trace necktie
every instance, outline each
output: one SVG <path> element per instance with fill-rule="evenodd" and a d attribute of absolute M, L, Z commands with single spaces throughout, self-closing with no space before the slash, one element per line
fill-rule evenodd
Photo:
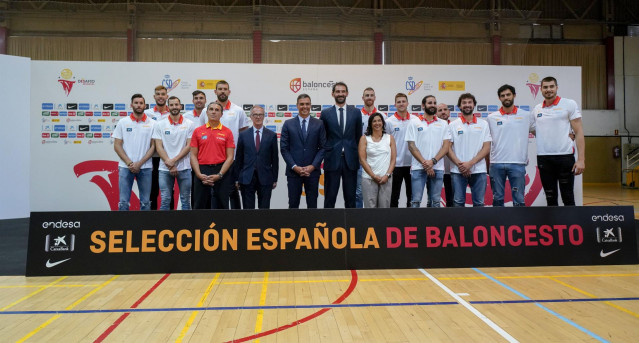
<path fill-rule="evenodd" d="M 259 151 L 260 145 L 260 131 L 258 130 L 257 129 L 256 134 L 255 145 L 256 151 Z"/>
<path fill-rule="evenodd" d="M 306 119 L 303 119 L 302 126 L 302 137 L 304 141 L 306 141 L 307 135 Z"/>
<path fill-rule="evenodd" d="M 344 121 L 344 110 L 343 108 L 339 108 L 340 114 L 340 128 L 343 134 L 344 130 L 344 126 L 345 128 Z"/>

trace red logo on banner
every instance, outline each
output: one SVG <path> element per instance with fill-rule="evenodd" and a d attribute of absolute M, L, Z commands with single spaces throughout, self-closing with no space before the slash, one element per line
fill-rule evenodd
<path fill-rule="evenodd" d="M 295 78 L 290 81 L 289 86 L 292 92 L 296 93 L 301 90 L 301 85 L 302 83 L 301 78 Z"/>
<path fill-rule="evenodd" d="M 92 160 L 88 161 L 82 162 L 74 166 L 74 172 L 77 177 L 93 172 L 108 172 L 108 180 L 100 175 L 95 175 L 89 180 L 99 187 L 102 191 L 107 199 L 111 210 L 115 211 L 118 210 L 119 196 L 119 183 L 118 162 L 103 160 Z M 140 203 L 138 198 L 132 191 L 130 202 L 130 210 L 140 210 Z"/>

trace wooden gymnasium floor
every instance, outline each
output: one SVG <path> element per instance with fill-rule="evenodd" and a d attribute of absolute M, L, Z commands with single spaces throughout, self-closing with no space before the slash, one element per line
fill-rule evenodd
<path fill-rule="evenodd" d="M 220 342 L 231 341 L 274 342 L 425 342 L 429 341 L 482 342 L 505 341 L 538 342 L 608 341 L 615 342 L 636 342 L 639 338 L 639 265 L 617 266 L 383 270 L 201 274 L 130 275 L 48 277 L 27 278 L 20 276 L 0 276 L 0 342 Z M 584 192 L 584 205 L 638 205 L 639 190 L 625 190 L 607 185 L 588 185 Z"/>

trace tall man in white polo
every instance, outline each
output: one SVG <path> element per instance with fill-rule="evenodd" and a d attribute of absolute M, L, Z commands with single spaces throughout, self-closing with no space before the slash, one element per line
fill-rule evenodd
<path fill-rule="evenodd" d="M 451 163 L 447 155 L 443 158 L 444 162 L 444 168 L 443 185 L 445 196 L 446 207 L 453 207 L 453 192 L 451 179 L 450 168 Z M 437 106 L 437 117 L 442 120 L 446 121 L 447 124 L 450 124 L 450 110 L 447 105 L 443 103 L 439 103 Z"/>
<path fill-rule="evenodd" d="M 204 92 L 200 90 L 196 90 L 192 92 L 192 102 L 194 106 L 194 109 L 183 114 L 184 118 L 191 120 L 194 124 L 197 127 L 205 124 L 207 116 L 205 106 L 206 108 L 206 96 Z"/>
<path fill-rule="evenodd" d="M 558 83 L 554 77 L 549 76 L 541 80 L 541 91 L 544 97 L 544 102 L 535 106 L 533 113 L 536 123 L 537 163 L 548 206 L 558 206 L 558 187 L 564 206 L 574 206 L 574 176 L 582 174 L 585 169 L 585 143 L 580 109 L 575 101 L 557 96 Z M 575 162 L 573 143 L 569 135 L 571 127 L 574 132 L 578 156 Z"/>
<path fill-rule="evenodd" d="M 528 162 L 528 142 L 529 132 L 534 130 L 534 118 L 531 113 L 515 106 L 514 101 L 516 96 L 515 87 L 505 84 L 498 89 L 497 93 L 502 106 L 499 110 L 490 114 L 487 119 L 492 139 L 490 155 L 490 164 L 489 171 L 491 186 L 493 194 L 493 207 L 504 207 L 504 200 L 506 179 L 509 179 L 512 196 L 513 206 L 525 206 L 525 186 L 526 166 Z"/>
<path fill-rule="evenodd" d="M 173 187 L 177 178 L 179 190 L 182 210 L 187 210 L 191 209 L 191 186 L 192 184 L 190 158 L 189 154 L 190 150 L 190 142 L 194 131 L 195 125 L 191 120 L 185 118 L 181 113 L 182 106 L 179 98 L 171 96 L 168 101 L 169 109 L 171 114 L 167 118 L 156 123 L 153 136 L 157 152 L 161 159 L 159 167 L 159 185 L 161 197 L 161 203 L 160 210 L 169 210 L 172 199 Z"/>
<path fill-rule="evenodd" d="M 427 190 L 427 207 L 441 207 L 441 194 L 444 172 L 444 157 L 448 152 L 450 144 L 450 133 L 447 122 L 437 118 L 437 102 L 435 96 L 427 95 L 422 100 L 423 115 L 418 123 L 410 125 L 405 138 L 409 150 L 412 155 L 411 176 L 412 192 L 411 207 L 420 207 L 425 186 Z"/>
<path fill-rule="evenodd" d="M 168 91 L 166 87 L 162 85 L 157 85 L 154 90 L 154 96 L 155 104 L 153 108 L 150 108 L 145 111 L 146 115 L 157 122 L 167 118 L 169 116 L 170 112 L 167 105 Z M 152 173 L 152 181 L 150 198 L 151 200 L 151 210 L 157 210 L 159 206 L 157 200 L 159 193 L 159 171 L 160 157 L 155 153 L 152 158 L 152 164 L 153 168 Z"/>
<path fill-rule="evenodd" d="M 395 139 L 397 155 L 395 168 L 392 175 L 392 186 L 390 207 L 398 207 L 402 184 L 403 182 L 406 188 L 405 191 L 407 199 L 407 207 L 411 207 L 412 191 L 410 168 L 412 163 L 412 156 L 408 149 L 405 137 L 407 131 L 410 125 L 417 125 L 420 121 L 418 117 L 411 115 L 408 111 L 408 99 L 407 94 L 399 93 L 395 95 L 395 106 L 397 110 L 394 115 L 388 118 L 387 122 L 391 128 L 391 133 Z"/>
<path fill-rule="evenodd" d="M 464 207 L 466 200 L 466 189 L 470 185 L 472 202 L 474 207 L 483 207 L 486 188 L 486 175 L 487 171 L 485 157 L 490 153 L 491 138 L 488 124 L 485 120 L 477 118 L 474 114 L 476 103 L 475 97 L 469 93 L 465 93 L 459 96 L 457 107 L 461 110 L 461 116 L 449 124 L 452 146 L 448 154 L 451 161 L 451 175 L 453 187 L 454 207 Z"/>
<path fill-rule="evenodd" d="M 152 141 L 152 137 L 155 121 L 145 114 L 145 100 L 141 94 L 134 94 L 131 99 L 131 107 L 134 113 L 119 120 L 113 133 L 114 143 L 114 149 L 120 159 L 118 164 L 119 174 L 119 198 L 118 211 L 128 211 L 130 206 L 130 200 L 133 182 L 137 180 L 141 210 L 151 210 L 150 198 L 152 175 L 152 164 L 150 159 L 155 151 Z"/>

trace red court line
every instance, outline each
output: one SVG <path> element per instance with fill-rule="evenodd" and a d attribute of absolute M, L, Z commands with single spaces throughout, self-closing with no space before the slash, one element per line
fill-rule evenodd
<path fill-rule="evenodd" d="M 130 311 L 123 314 L 110 326 L 93 342 L 95 343 L 100 343 L 122 323 L 130 314 Z M 171 273 L 167 273 L 159 280 L 143 295 L 129 308 L 136 308 L 162 283 L 167 279 L 170 274 Z"/>
<path fill-rule="evenodd" d="M 324 308 L 308 316 L 296 321 L 286 325 L 282 326 L 266 331 L 253 335 L 238 339 L 233 340 L 229 342 L 244 342 L 255 339 L 259 338 L 291 328 L 315 318 L 323 314 L 332 308 Z M 347 290 L 336 300 L 331 304 L 339 304 L 349 296 L 355 288 L 358 280 L 358 276 L 355 270 L 351 270 L 352 277 L 351 282 Z"/>

